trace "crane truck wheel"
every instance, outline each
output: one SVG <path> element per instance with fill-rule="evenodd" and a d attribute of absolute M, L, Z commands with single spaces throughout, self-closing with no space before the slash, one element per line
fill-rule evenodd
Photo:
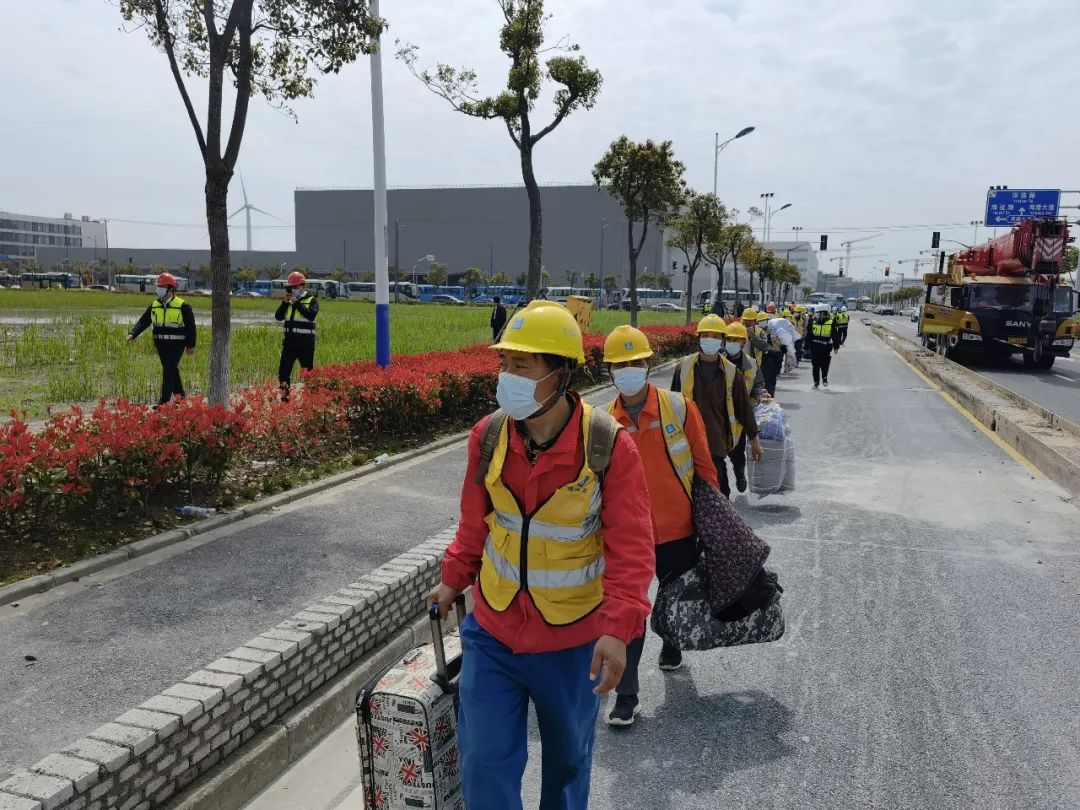
<path fill-rule="evenodd" d="M 1044 353 L 1040 359 L 1036 363 L 1037 369 L 1047 371 L 1053 368 L 1056 356 L 1049 353 Z"/>

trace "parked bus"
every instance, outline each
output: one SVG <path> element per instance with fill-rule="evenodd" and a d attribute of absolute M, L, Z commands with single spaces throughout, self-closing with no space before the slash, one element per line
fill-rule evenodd
<path fill-rule="evenodd" d="M 489 285 L 484 290 L 482 294 L 473 299 L 473 303 L 480 303 L 484 304 L 491 303 L 494 296 L 499 296 L 502 304 L 513 307 L 520 303 L 526 297 L 527 292 L 526 288 L 522 286 L 504 285 Z"/>
<path fill-rule="evenodd" d="M 113 285 L 116 290 L 143 293 L 154 293 L 156 286 L 157 274 L 119 274 L 114 277 Z M 186 291 L 189 287 L 189 280 L 175 275 L 177 283 L 177 291 Z"/>
<path fill-rule="evenodd" d="M 751 293 L 747 290 L 740 291 L 737 297 L 735 290 L 726 289 L 721 291 L 721 300 L 723 304 L 723 314 L 730 315 L 740 314 L 741 310 L 737 310 L 740 303 L 743 308 L 751 304 L 752 298 Z M 709 312 L 720 314 L 720 311 L 715 304 L 716 295 L 714 290 L 706 290 L 698 294 L 697 308 L 704 311 L 707 303 Z"/>
<path fill-rule="evenodd" d="M 685 307 L 685 292 L 678 290 L 667 290 L 644 288 L 639 288 L 637 292 L 638 308 L 642 311 L 650 310 L 661 304 L 671 304 L 681 307 Z M 630 288 L 623 288 L 614 308 L 620 308 L 628 311 L 630 307 Z"/>
<path fill-rule="evenodd" d="M 594 305 L 598 305 L 603 301 L 604 293 L 603 289 L 583 287 L 554 286 L 548 288 L 546 294 L 547 299 L 561 303 L 565 303 L 568 297 L 572 295 L 587 298 L 593 301 Z"/>
<path fill-rule="evenodd" d="M 350 299 L 374 301 L 376 296 L 376 282 L 347 282 L 339 291 L 339 295 Z M 394 301 L 396 291 L 398 296 L 406 299 L 413 300 L 417 299 L 416 286 L 410 282 L 390 282 L 389 287 L 390 302 Z"/>
<path fill-rule="evenodd" d="M 21 289 L 47 289 L 51 288 L 74 289 L 82 286 L 81 278 L 76 274 L 68 272 L 22 272 L 19 277 Z"/>
<path fill-rule="evenodd" d="M 337 281 L 325 279 L 317 279 L 309 277 L 305 283 L 305 289 L 317 298 L 329 298 L 348 297 L 341 294 L 348 288 L 343 281 L 340 285 Z M 284 298 L 287 287 L 287 278 L 281 278 L 270 281 L 270 297 L 277 299 Z"/>

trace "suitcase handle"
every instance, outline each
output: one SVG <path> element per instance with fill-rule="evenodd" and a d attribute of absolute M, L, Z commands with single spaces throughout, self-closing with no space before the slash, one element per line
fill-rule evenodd
<path fill-rule="evenodd" d="M 433 645 L 435 654 L 436 670 L 433 680 L 446 692 L 451 691 L 451 682 L 460 671 L 461 663 L 461 655 L 457 656 L 454 660 L 448 663 L 446 659 L 444 642 L 442 634 L 441 619 L 438 603 L 433 603 L 429 612 Z M 459 629 L 466 616 L 466 607 L 464 595 L 460 595 L 453 600 Z"/>

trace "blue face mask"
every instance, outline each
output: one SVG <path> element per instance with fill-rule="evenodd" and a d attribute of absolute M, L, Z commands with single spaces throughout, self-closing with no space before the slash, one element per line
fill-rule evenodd
<path fill-rule="evenodd" d="M 708 356 L 713 356 L 719 354 L 723 347 L 723 341 L 718 338 L 704 337 L 699 340 L 700 349 L 702 353 Z"/>
<path fill-rule="evenodd" d="M 496 397 L 500 409 L 512 418 L 519 421 L 527 419 L 534 414 L 541 408 L 542 404 L 536 400 L 535 394 L 538 384 L 557 372 L 553 371 L 540 380 L 534 380 L 507 372 L 500 372 L 497 386 Z"/>
<path fill-rule="evenodd" d="M 728 356 L 735 357 L 739 355 L 742 351 L 743 347 L 743 343 L 735 343 L 729 342 L 725 344 L 724 349 Z"/>
<path fill-rule="evenodd" d="M 156 287 L 156 293 L 159 298 L 165 297 L 172 289 L 168 287 Z"/>

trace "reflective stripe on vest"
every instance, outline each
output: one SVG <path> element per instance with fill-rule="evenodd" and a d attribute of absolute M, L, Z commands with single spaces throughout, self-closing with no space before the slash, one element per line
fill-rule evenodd
<path fill-rule="evenodd" d="M 165 341 L 179 341 L 186 340 L 186 328 L 183 321 L 182 308 L 184 300 L 174 296 L 166 305 L 159 299 L 155 299 L 151 304 L 150 311 L 154 339 Z"/>
<path fill-rule="evenodd" d="M 816 322 L 812 324 L 812 336 L 815 338 L 831 338 L 832 327 L 833 323 L 832 318 L 824 323 Z"/>
<path fill-rule="evenodd" d="M 752 392 L 758 369 L 758 363 L 744 352 L 743 355 L 743 360 L 746 367 L 742 370 L 744 378 L 746 389 L 748 393 Z"/>
<path fill-rule="evenodd" d="M 479 581 L 482 594 L 490 609 L 500 612 L 507 610 L 520 592 L 527 591 L 546 623 L 556 626 L 569 625 L 581 620 L 598 608 L 603 598 L 604 544 L 600 533 L 602 496 L 599 477 L 585 463 L 574 480 L 561 487 L 530 515 L 524 515 L 516 495 L 502 482 L 501 474 L 508 450 L 512 420 L 506 420 L 492 456 L 485 483 L 493 508 L 486 518 L 489 534 L 482 557 Z M 591 407 L 583 402 L 581 427 L 584 452 L 589 443 Z"/>
<path fill-rule="evenodd" d="M 657 428 L 661 428 L 669 460 L 676 475 L 689 497 L 694 478 L 694 461 L 691 448 L 685 432 L 686 412 L 686 401 L 683 394 L 655 387 L 658 399 L 660 418 L 641 427 L 642 431 Z M 609 413 L 614 414 L 617 399 L 608 406 Z M 623 427 L 630 432 L 637 432 L 637 427 Z"/>
<path fill-rule="evenodd" d="M 739 442 L 743 433 L 743 426 L 735 416 L 733 392 L 735 375 L 739 372 L 735 366 L 725 358 L 720 357 L 721 373 L 724 376 L 728 422 L 733 446 Z M 694 400 L 694 385 L 696 368 L 701 354 L 695 354 L 684 358 L 680 363 L 680 380 L 681 388 L 691 400 Z M 704 407 L 704 403 L 696 403 L 700 408 Z"/>
<path fill-rule="evenodd" d="M 300 313 L 296 305 L 301 303 L 307 305 L 314 300 L 314 296 L 308 292 L 301 300 L 289 304 L 286 314 L 284 325 L 286 333 L 310 335 L 314 335 L 316 331 L 316 326 L 314 321 L 309 321 Z M 295 320 L 297 315 L 300 315 L 301 320 Z"/>

